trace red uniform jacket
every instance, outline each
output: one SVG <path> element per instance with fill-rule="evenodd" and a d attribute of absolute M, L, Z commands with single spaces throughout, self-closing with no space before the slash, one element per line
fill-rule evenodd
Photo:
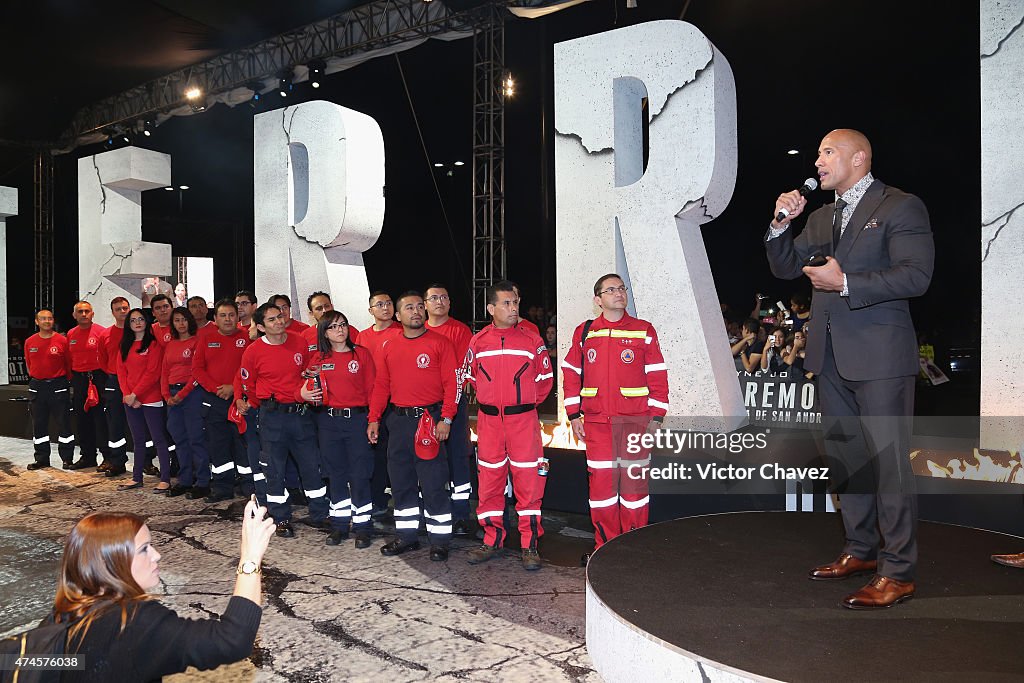
<path fill-rule="evenodd" d="M 334 408 L 369 407 L 376 376 L 375 365 L 370 351 L 363 346 L 355 346 L 353 351 L 339 353 L 334 351 L 326 357 L 318 352 L 313 353 L 307 367 L 319 366 L 321 383 L 324 394 L 323 405 Z M 296 401 L 305 401 L 297 390 L 295 397 Z"/>
<path fill-rule="evenodd" d="M 153 334 L 157 342 L 161 347 L 165 347 L 172 339 L 172 328 L 170 324 L 165 327 L 161 326 L 158 322 L 154 322 L 151 326 Z"/>
<path fill-rule="evenodd" d="M 361 345 L 368 349 L 373 356 L 375 362 L 378 366 L 380 362 L 379 354 L 381 349 L 388 339 L 401 334 L 403 329 L 401 324 L 393 322 L 390 326 L 380 331 L 376 331 L 372 325 L 360 332 Z"/>
<path fill-rule="evenodd" d="M 30 377 L 41 380 L 62 377 L 71 377 L 72 369 L 68 340 L 61 333 L 54 333 L 48 338 L 44 338 L 37 332 L 26 340 L 24 346 L 26 363 Z"/>
<path fill-rule="evenodd" d="M 294 398 L 303 381 L 302 372 L 308 366 L 310 355 L 303 339 L 297 334 L 288 333 L 284 343 L 276 345 L 270 343 L 265 336 L 259 338 L 250 345 L 243 355 L 234 385 L 236 400 L 245 397 L 251 405 L 257 406 L 264 400 L 274 397 L 278 401 L 284 403 L 296 402 Z"/>
<path fill-rule="evenodd" d="M 226 384 L 234 384 L 244 351 L 251 343 L 247 332 L 240 330 L 231 335 L 224 335 L 218 330 L 205 336 L 202 340 L 197 341 L 193 362 L 193 373 L 195 378 L 204 389 L 211 393 L 215 393 L 218 386 Z"/>
<path fill-rule="evenodd" d="M 142 353 L 137 353 L 141 347 L 141 341 L 134 341 L 125 359 L 118 353 L 118 362 L 117 371 L 120 387 L 123 395 L 135 394 L 137 399 L 144 404 L 161 402 L 160 378 L 163 350 L 160 345 L 154 342 Z"/>
<path fill-rule="evenodd" d="M 117 371 L 117 358 L 120 353 L 120 345 L 125 331 L 124 327 L 111 326 L 107 328 L 100 343 L 100 358 L 101 364 L 105 372 L 111 375 L 116 375 Z"/>
<path fill-rule="evenodd" d="M 441 416 L 454 419 L 460 394 L 458 376 L 461 370 L 456 361 L 452 344 L 447 338 L 425 327 L 425 332 L 418 337 L 411 339 L 399 334 L 390 339 L 380 353 L 380 363 L 376 365 L 377 375 L 369 413 L 369 422 L 378 422 L 390 399 L 393 404 L 404 407 L 426 406 L 443 401 Z"/>
<path fill-rule="evenodd" d="M 585 340 L 581 339 L 585 323 L 580 324 L 575 330 L 570 350 L 562 363 L 563 373 L 564 405 L 570 420 L 583 414 L 597 418 L 636 415 L 664 416 L 668 408 L 668 385 L 667 368 L 658 341 L 657 333 L 649 322 L 635 318 L 626 313 L 618 322 L 610 322 L 602 315 L 593 321 Z"/>
<path fill-rule="evenodd" d="M 199 338 L 195 335 L 186 340 L 173 339 L 165 346 L 162 369 L 161 393 L 167 401 L 171 398 L 169 385 L 176 384 L 186 385 L 178 392 L 177 396 L 183 399 L 190 393 L 196 384 L 193 372 L 193 362 L 196 348 Z"/>
<path fill-rule="evenodd" d="M 78 372 L 86 372 L 103 368 L 100 358 L 100 343 L 106 329 L 102 326 L 97 324 L 91 324 L 89 328 L 84 328 L 77 326 L 71 329 L 67 334 L 72 363 L 72 370 Z"/>
<path fill-rule="evenodd" d="M 465 379 L 475 385 L 479 403 L 501 408 L 529 404 L 535 405 L 543 402 L 550 392 L 553 384 L 553 370 L 544 343 L 537 334 L 527 331 L 520 325 L 504 329 L 489 325 L 471 338 L 465 360 Z"/>

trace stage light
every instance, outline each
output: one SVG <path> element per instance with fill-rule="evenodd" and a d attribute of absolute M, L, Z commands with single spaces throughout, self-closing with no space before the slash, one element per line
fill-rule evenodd
<path fill-rule="evenodd" d="M 128 132 L 127 131 L 123 131 L 120 135 L 122 141 L 129 144 L 131 143 L 131 139 Z"/>
<path fill-rule="evenodd" d="M 309 80 L 313 88 L 319 88 L 324 75 L 325 63 L 321 60 L 315 60 L 308 64 L 309 74 Z"/>
<path fill-rule="evenodd" d="M 181 190 L 189 190 L 190 188 L 190 186 L 186 185 L 180 185 L 178 189 Z"/>
<path fill-rule="evenodd" d="M 190 101 L 195 101 L 199 99 L 202 95 L 202 91 L 199 87 L 195 86 L 189 86 L 185 91 L 185 97 Z"/>
<path fill-rule="evenodd" d="M 506 98 L 510 98 L 514 96 L 515 92 L 515 83 L 510 72 L 503 81 L 503 96 Z"/>
<path fill-rule="evenodd" d="M 454 164 L 456 166 L 462 166 L 466 164 L 462 161 L 455 161 Z"/>
<path fill-rule="evenodd" d="M 108 149 L 113 147 L 115 143 L 114 136 L 114 132 L 108 132 L 107 137 L 103 145 Z"/>
<path fill-rule="evenodd" d="M 626 8 L 631 9 L 635 9 L 638 7 L 637 0 L 626 0 Z"/>
<path fill-rule="evenodd" d="M 278 92 L 281 97 L 287 97 L 293 88 L 292 77 L 292 70 L 288 69 L 281 72 L 279 76 L 279 83 Z"/>
<path fill-rule="evenodd" d="M 174 187 L 170 186 L 164 188 L 166 192 L 167 191 L 174 191 L 175 189 Z"/>
<path fill-rule="evenodd" d="M 445 165 L 442 163 L 433 163 L 434 167 L 439 168 L 441 168 Z"/>
<path fill-rule="evenodd" d="M 799 154 L 799 150 L 795 149 L 791 149 L 787 151 L 788 156 L 789 155 L 797 155 Z"/>
<path fill-rule="evenodd" d="M 151 136 L 153 131 L 155 128 L 155 122 L 151 119 L 146 119 L 143 123 L 142 129 L 144 136 L 149 137 Z"/>

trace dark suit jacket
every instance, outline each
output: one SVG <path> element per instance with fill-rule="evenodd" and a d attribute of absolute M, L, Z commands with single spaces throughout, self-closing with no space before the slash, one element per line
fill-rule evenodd
<path fill-rule="evenodd" d="M 927 210 L 919 198 L 883 183 L 876 179 L 859 202 L 834 253 L 832 243 L 832 225 L 834 203 L 821 207 L 810 215 L 803 231 L 794 238 L 792 227 L 775 239 L 769 240 L 770 232 L 765 235 L 767 254 L 773 275 L 783 279 L 794 279 L 803 275 L 801 268 L 812 254 L 833 255 L 846 275 L 850 296 L 842 298 L 838 292 L 814 290 L 804 368 L 819 375 L 824 362 L 826 335 L 830 329 L 835 362 L 841 377 L 855 381 L 883 379 L 916 374 L 919 370 L 917 342 L 907 299 L 922 295 L 927 289 L 933 272 L 934 246 Z"/>

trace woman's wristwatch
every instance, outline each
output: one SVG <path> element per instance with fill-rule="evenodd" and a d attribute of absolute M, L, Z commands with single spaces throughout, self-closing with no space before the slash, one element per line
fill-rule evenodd
<path fill-rule="evenodd" d="M 244 560 L 239 563 L 236 574 L 241 575 L 249 575 L 261 573 L 261 568 L 259 563 L 251 560 Z"/>

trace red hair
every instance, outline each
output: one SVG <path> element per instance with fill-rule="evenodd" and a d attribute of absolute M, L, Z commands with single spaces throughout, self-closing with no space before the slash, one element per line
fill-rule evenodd
<path fill-rule="evenodd" d="M 83 518 L 74 526 L 66 539 L 54 604 L 55 621 L 79 620 L 69 631 L 69 640 L 78 635 L 80 644 L 93 620 L 116 607 L 121 608 L 121 632 L 128 622 L 128 607 L 151 598 L 132 576 L 132 566 L 135 553 L 135 537 L 144 524 L 143 518 L 131 513 L 93 513 Z"/>

